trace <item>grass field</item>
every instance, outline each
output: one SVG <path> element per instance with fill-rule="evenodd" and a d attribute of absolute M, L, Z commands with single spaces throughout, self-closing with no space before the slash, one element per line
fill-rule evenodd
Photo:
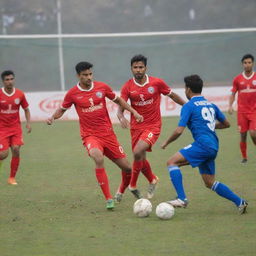
<path fill-rule="evenodd" d="M 89 158 L 80 141 L 78 125 L 76 122 L 57 122 L 51 127 L 41 123 L 34 123 L 32 134 L 25 136 L 25 145 L 22 149 L 22 160 L 20 170 L 17 176 L 18 186 L 11 186 L 6 183 L 9 172 L 9 158 L 4 164 L 0 174 L 0 256 L 66 256 L 117 255 L 128 256 L 133 255 L 144 256 L 166 255 L 185 256 L 217 256 L 256 255 L 256 182 L 256 167 L 255 148 L 249 141 L 249 162 L 244 165 L 240 164 L 240 155 L 238 145 L 239 140 L 234 117 L 231 117 L 232 127 L 226 130 L 218 131 L 220 142 L 220 150 L 217 162 L 217 180 L 224 182 L 249 201 L 248 214 L 240 216 L 232 203 L 219 197 L 214 193 L 204 187 L 197 170 L 188 166 L 183 168 L 184 183 L 190 203 L 189 208 L 176 210 L 174 218 L 167 221 L 160 221 L 153 212 L 148 218 L 138 218 L 133 215 L 132 206 L 135 200 L 133 196 L 127 191 L 121 204 L 117 205 L 114 211 L 110 212 L 105 209 L 105 202 L 95 179 L 93 162 Z M 160 183 L 155 196 L 152 200 L 154 211 L 157 204 L 163 201 L 170 200 L 175 194 L 169 180 L 165 165 L 167 158 L 181 148 L 191 142 L 191 135 L 187 132 L 164 151 L 160 149 L 160 144 L 176 126 L 177 118 L 164 118 L 162 134 L 154 148 L 153 153 L 148 154 L 148 158 L 160 179 Z M 114 194 L 119 184 L 120 178 L 119 169 L 106 159 L 106 168 L 109 174 L 111 189 Z M 115 126 L 115 130 L 131 161 L 130 139 L 128 131 Z M 140 175 L 139 188 L 146 193 L 147 184 L 145 178 Z"/>

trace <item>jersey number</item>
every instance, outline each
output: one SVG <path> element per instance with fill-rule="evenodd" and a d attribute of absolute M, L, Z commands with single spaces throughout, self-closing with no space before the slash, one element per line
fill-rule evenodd
<path fill-rule="evenodd" d="M 94 104 L 93 98 L 89 98 L 89 100 L 91 107 L 95 105 Z"/>
<path fill-rule="evenodd" d="M 208 121 L 207 125 L 210 130 L 213 131 L 215 130 L 215 112 L 214 108 L 211 108 L 203 107 L 201 111 L 202 116 L 204 120 Z"/>
<path fill-rule="evenodd" d="M 141 101 L 145 101 L 144 96 L 143 94 L 138 95 L 140 96 Z"/>

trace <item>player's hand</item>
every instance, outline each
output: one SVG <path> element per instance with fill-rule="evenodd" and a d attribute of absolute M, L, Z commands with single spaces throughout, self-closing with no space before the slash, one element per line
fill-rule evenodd
<path fill-rule="evenodd" d="M 167 147 L 168 143 L 166 142 L 164 142 L 161 146 L 162 149 L 165 149 Z"/>
<path fill-rule="evenodd" d="M 140 115 L 136 110 L 133 115 L 134 115 L 136 121 L 139 123 L 143 122 L 144 119 L 142 115 Z"/>
<path fill-rule="evenodd" d="M 49 117 L 46 121 L 47 124 L 50 125 L 53 123 L 54 119 L 53 117 Z"/>
<path fill-rule="evenodd" d="M 234 107 L 229 107 L 228 112 L 231 116 L 232 115 L 234 111 L 233 108 Z"/>
<path fill-rule="evenodd" d="M 27 133 L 31 133 L 32 129 L 31 125 L 32 124 L 28 123 L 26 124 L 27 132 Z"/>
<path fill-rule="evenodd" d="M 124 117 L 122 117 L 119 119 L 121 126 L 121 127 L 125 129 L 130 128 L 130 124 L 128 120 Z"/>

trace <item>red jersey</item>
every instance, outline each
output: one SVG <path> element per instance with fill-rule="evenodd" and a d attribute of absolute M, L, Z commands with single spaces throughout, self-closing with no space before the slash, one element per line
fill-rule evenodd
<path fill-rule="evenodd" d="M 77 113 L 79 117 L 80 127 L 80 132 L 82 137 L 90 136 L 92 135 L 101 137 L 106 136 L 113 134 L 112 124 L 110 120 L 106 105 L 106 97 L 111 100 L 115 100 L 117 96 L 107 84 L 101 82 L 93 81 L 92 86 L 88 91 L 80 87 L 79 83 L 69 90 L 65 96 L 64 100 L 62 104 L 62 108 L 65 109 L 70 108 L 74 104 Z"/>
<path fill-rule="evenodd" d="M 243 113 L 251 113 L 256 112 L 256 75 L 255 71 L 250 77 L 245 76 L 244 72 L 234 78 L 233 82 L 233 86 L 231 91 L 235 93 L 238 92 L 238 112 Z"/>
<path fill-rule="evenodd" d="M 20 106 L 24 109 L 28 108 L 29 105 L 25 97 L 25 94 L 20 90 L 16 88 L 15 87 L 13 91 L 11 94 L 7 94 L 3 87 L 2 89 L 1 87 L 0 94 L 0 129 L 15 128 L 20 127 L 20 117 L 19 112 Z"/>
<path fill-rule="evenodd" d="M 133 115 L 131 115 L 131 129 L 145 129 L 149 127 L 151 128 L 155 128 L 160 130 L 161 126 L 161 117 L 160 108 L 161 94 L 165 95 L 169 95 L 171 92 L 171 88 L 162 80 L 158 78 L 149 76 L 146 75 L 146 82 L 142 85 L 138 84 L 133 78 L 126 82 L 122 88 L 121 93 L 121 97 L 126 101 L 130 99 L 131 106 L 141 115 L 144 117 L 144 121 L 141 123 L 137 123 Z"/>

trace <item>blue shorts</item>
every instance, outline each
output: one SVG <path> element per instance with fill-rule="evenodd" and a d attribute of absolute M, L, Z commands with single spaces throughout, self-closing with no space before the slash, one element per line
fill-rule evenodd
<path fill-rule="evenodd" d="M 189 163 L 193 168 L 198 166 L 201 175 L 202 174 L 207 174 L 214 175 L 215 173 L 215 159 L 217 155 L 217 151 L 212 149 L 212 150 L 207 149 L 207 150 L 202 147 L 199 143 L 195 142 L 193 142 L 193 143 L 185 147 L 179 151 Z"/>

